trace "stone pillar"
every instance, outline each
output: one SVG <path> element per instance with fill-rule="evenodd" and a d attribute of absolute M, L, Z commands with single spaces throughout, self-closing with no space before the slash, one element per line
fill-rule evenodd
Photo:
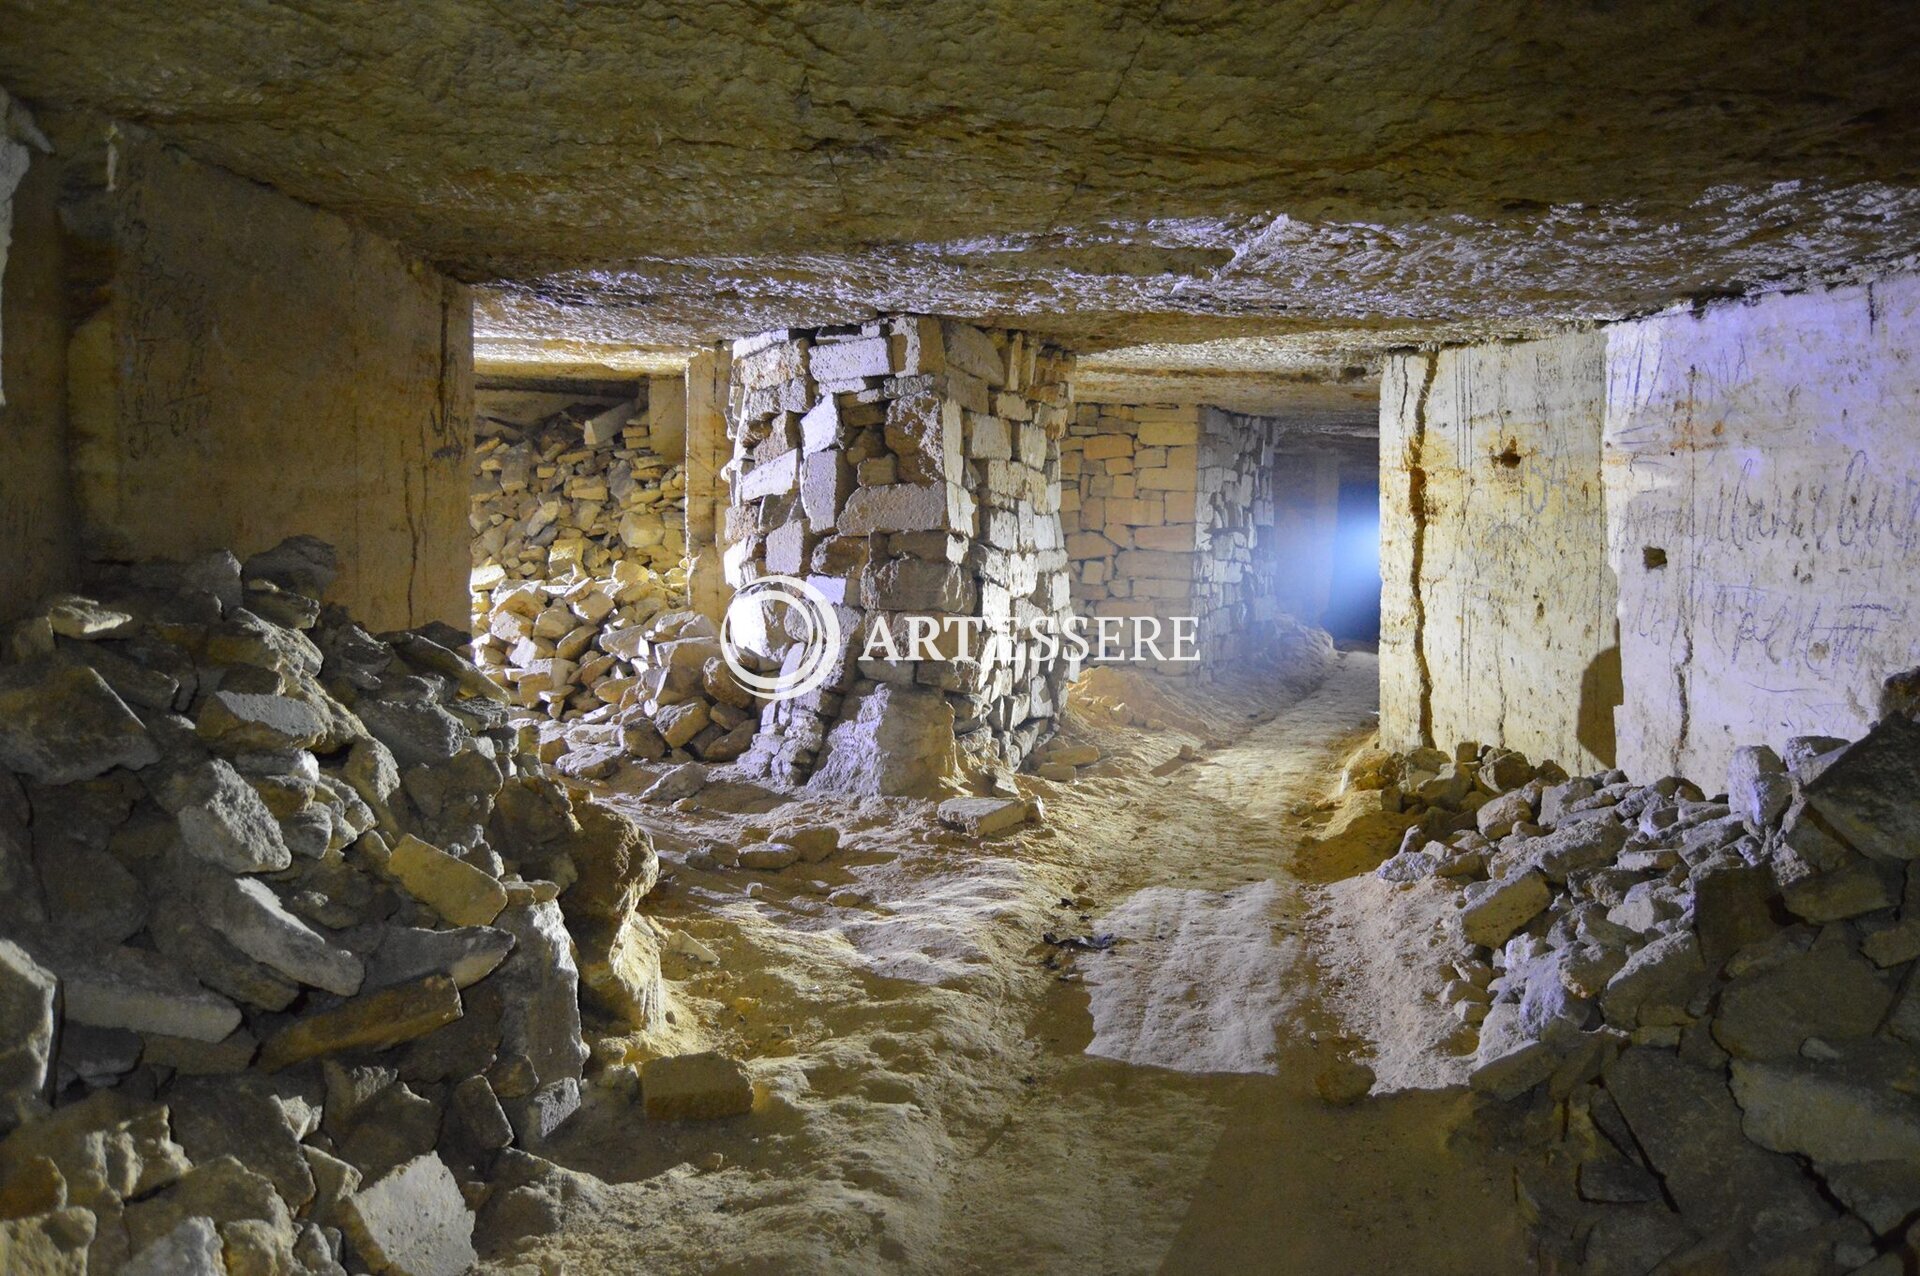
<path fill-rule="evenodd" d="M 1608 560 L 1601 438 L 1606 406 L 1606 333 L 1592 331 L 1532 342 L 1455 348 L 1393 356 L 1384 369 L 1380 444 L 1382 524 L 1381 737 L 1389 749 L 1431 744 L 1446 750 L 1461 741 L 1496 744 L 1582 772 L 1614 765 L 1613 708 L 1619 702 L 1618 589 Z"/>
<path fill-rule="evenodd" d="M 731 593 L 722 565 L 720 540 L 729 496 L 723 470 L 731 455 L 725 406 L 727 401 L 730 358 L 724 347 L 694 355 L 685 372 L 685 450 L 687 543 L 690 607 L 718 624 Z"/>
<path fill-rule="evenodd" d="M 828 685 L 802 697 L 774 702 L 765 714 L 753 758 L 781 779 L 814 776 L 822 786 L 882 793 L 933 793 L 955 770 L 1017 764 L 1052 727 L 1066 670 L 1065 659 L 992 661 L 980 644 L 960 651 L 956 621 L 1024 632 L 1037 621 L 1064 622 L 1071 606 L 1059 519 L 1060 441 L 1068 422 L 1068 358 L 1021 334 L 920 316 L 895 316 L 856 327 L 767 333 L 735 343 L 729 409 L 732 502 L 723 539 L 729 579 L 738 587 L 767 573 L 804 577 L 833 602 L 845 637 Z M 881 626 L 905 654 L 915 625 L 936 626 L 943 642 L 940 659 L 860 659 Z"/>

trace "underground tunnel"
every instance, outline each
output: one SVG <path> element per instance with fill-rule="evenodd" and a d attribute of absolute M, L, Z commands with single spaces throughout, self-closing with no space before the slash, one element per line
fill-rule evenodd
<path fill-rule="evenodd" d="M 1117 4 L 306 5 L 0 0 L 0 1140 L 0 1276 L 596 1276 L 600 1273 L 1679 1273 L 1898 1276 L 1920 1256 L 1920 11 L 1897 4 Z"/>

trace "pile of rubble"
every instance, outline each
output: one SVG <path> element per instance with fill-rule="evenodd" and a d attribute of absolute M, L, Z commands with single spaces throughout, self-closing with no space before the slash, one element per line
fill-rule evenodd
<path fill-rule="evenodd" d="M 474 1261 L 475 1215 L 510 1217 L 555 1169 L 530 1152 L 579 1106 L 588 1054 L 581 1008 L 622 1030 L 650 1026 L 662 1012 L 656 936 L 634 909 L 659 872 L 652 848 L 633 825 L 603 808 L 575 803 L 521 747 L 499 690 L 456 650 L 466 636 L 440 625 L 375 637 L 319 598 L 334 573 L 330 548 L 299 537 L 242 563 L 222 552 L 186 565 L 123 569 L 92 598 L 58 597 L 12 631 L 0 687 L 0 1271 L 50 1272 L 461 1272 Z"/>
<path fill-rule="evenodd" d="M 701 614 L 683 610 L 660 612 L 643 624 L 623 624 L 604 590 L 586 581 L 555 597 L 548 587 L 528 582 L 496 590 L 489 621 L 494 643 L 519 633 L 505 667 L 485 662 L 482 667 L 508 687 L 524 718 L 537 725 L 540 757 L 573 778 L 603 779 L 625 760 L 726 763 L 744 754 L 759 728 L 759 702 L 739 681 L 725 662 L 715 625 Z M 537 703 L 544 713 L 524 712 Z M 498 653 L 483 646 L 483 658 Z"/>
<path fill-rule="evenodd" d="M 644 667 L 642 639 L 654 618 L 686 604 L 685 481 L 681 466 L 652 450 L 649 426 L 633 418 L 634 404 L 624 402 L 594 414 L 586 407 L 561 412 L 526 430 L 483 416 L 477 425 L 478 468 L 472 490 L 474 659 L 508 691 L 515 705 L 554 719 L 606 721 L 608 706 L 620 706 Z"/>
<path fill-rule="evenodd" d="M 1920 1241 L 1920 993 L 1913 980 L 1920 937 L 1920 724 L 1891 715 L 1857 743 L 1816 736 L 1736 751 L 1721 795 L 1676 778 L 1634 785 L 1619 771 L 1578 778 L 1504 750 L 1462 745 L 1454 754 L 1366 755 L 1349 778 L 1418 820 L 1378 875 L 1409 890 L 1449 890 L 1457 897 L 1458 956 L 1438 994 L 1478 1036 L 1471 1084 L 1520 1119 L 1533 1152 L 1517 1183 L 1552 1271 L 1899 1272 Z"/>
<path fill-rule="evenodd" d="M 643 607 L 642 597 L 685 597 L 685 476 L 680 463 L 653 451 L 650 427 L 634 416 L 635 404 L 623 403 L 593 415 L 573 410 L 560 412 L 527 429 L 483 415 L 476 423 L 476 475 L 471 488 L 470 524 L 473 531 L 473 588 L 477 594 L 512 580 L 547 580 L 571 575 L 598 580 L 613 579 L 616 565 L 629 564 L 629 592 L 645 582 L 658 592 L 619 599 L 623 606 Z"/>

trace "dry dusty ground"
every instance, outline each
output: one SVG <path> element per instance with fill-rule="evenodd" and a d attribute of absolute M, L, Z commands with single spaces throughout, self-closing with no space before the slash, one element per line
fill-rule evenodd
<path fill-rule="evenodd" d="M 1398 826 L 1327 797 L 1342 757 L 1372 730 L 1377 670 L 1371 655 L 1348 653 L 1325 685 L 1303 699 L 1248 686 L 1186 700 L 1215 736 L 1078 725 L 1109 757 L 1072 785 L 1030 781 L 1048 808 L 1044 826 L 974 845 L 934 824 L 928 803 L 805 801 L 805 815 L 842 824 L 845 846 L 830 862 L 772 873 L 688 871 L 680 859 L 702 840 L 743 842 L 799 813 L 781 797 L 738 786 L 708 790 L 691 816 L 614 798 L 655 829 L 669 876 L 648 906 L 656 920 L 710 948 L 719 964 L 670 950 L 676 1048 L 715 1045 L 748 1058 L 763 1096 L 752 1116 L 712 1124 L 648 1124 L 626 1098 L 603 1089 L 548 1154 L 609 1182 L 580 1179 L 558 1232 L 495 1262 L 579 1273 L 1049 1272 L 1502 1273 L 1527 1267 L 1507 1166 L 1476 1133 L 1461 1089 L 1401 1089 L 1340 1109 L 1313 1097 L 1313 1076 L 1339 1052 L 1352 1049 L 1377 1063 L 1383 1090 L 1458 1081 L 1443 1038 L 1449 1023 L 1420 992 L 1431 917 L 1416 900 L 1376 893 L 1366 876 Z M 1113 934 L 1110 951 L 1076 951 L 1044 941 Z M 1149 774 L 1185 745 L 1200 755 L 1161 779 Z"/>

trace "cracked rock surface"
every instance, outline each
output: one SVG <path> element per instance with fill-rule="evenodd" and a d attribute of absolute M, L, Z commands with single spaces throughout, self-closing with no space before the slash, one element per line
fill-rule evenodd
<path fill-rule="evenodd" d="M 1083 353 L 1113 349 L 1112 370 L 1179 366 L 1162 344 L 1260 337 L 1211 352 L 1211 369 L 1335 376 L 1392 344 L 1532 333 L 1726 291 L 1757 291 L 1899 261 L 1915 226 L 1916 11 L 1866 3 L 1738 9 L 1702 3 L 1638 3 L 1567 14 L 1509 0 L 1445 13 L 1401 0 L 1336 5 L 1082 5 L 1046 0 L 1015 7 L 824 3 L 789 13 L 735 0 L 684 11 L 608 6 L 537 10 L 423 2 L 396 12 L 341 3 L 259 6 L 243 22 L 208 0 L 165 6 L 3 0 L 0 78 L 40 109 L 78 105 L 149 126 L 199 156 L 370 223 L 469 279 L 502 281 L 479 308 L 483 359 L 656 360 L 722 336 L 911 307 L 1030 329 Z"/>

